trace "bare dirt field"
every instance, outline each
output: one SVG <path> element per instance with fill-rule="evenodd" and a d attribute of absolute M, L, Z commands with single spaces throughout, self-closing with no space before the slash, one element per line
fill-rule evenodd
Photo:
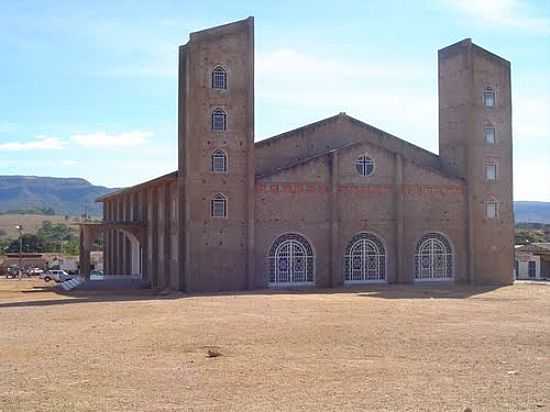
<path fill-rule="evenodd" d="M 254 292 L 231 295 L 193 296 L 156 296 L 147 291 L 114 295 L 82 292 L 64 296 L 56 293 L 37 280 L 0 280 L 0 411 L 54 411 L 295 410 L 364 410 L 489 411 L 550 410 L 550 285 L 523 284 L 498 289 L 396 286 L 351 290 L 301 292 Z"/>

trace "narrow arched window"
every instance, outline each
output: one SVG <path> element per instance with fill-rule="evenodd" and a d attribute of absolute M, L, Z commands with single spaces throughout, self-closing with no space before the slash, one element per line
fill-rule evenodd
<path fill-rule="evenodd" d="M 487 125 L 484 129 L 484 139 L 486 144 L 495 144 L 496 142 L 496 132 L 495 127 L 491 126 L 492 125 Z"/>
<path fill-rule="evenodd" d="M 227 121 L 227 117 L 225 112 L 221 109 L 217 109 L 212 112 L 211 121 L 211 126 L 212 130 L 217 131 L 222 131 L 226 130 Z"/>
<path fill-rule="evenodd" d="M 374 172 L 375 167 L 375 163 L 373 159 L 367 155 L 365 154 L 358 157 L 355 164 L 357 172 L 362 176 L 371 176 Z"/>
<path fill-rule="evenodd" d="M 487 218 L 492 219 L 494 219 L 498 217 L 498 204 L 497 200 L 493 198 L 494 199 L 489 199 L 486 203 L 486 214 Z"/>
<path fill-rule="evenodd" d="M 498 164 L 496 160 L 492 159 L 487 159 L 485 163 L 485 177 L 487 181 L 493 181 L 497 180 L 498 166 Z"/>
<path fill-rule="evenodd" d="M 227 201 L 226 197 L 222 194 L 218 192 L 211 200 L 211 216 L 214 217 L 227 217 Z"/>
<path fill-rule="evenodd" d="M 489 87 L 488 87 L 484 90 L 483 95 L 483 102 L 486 107 L 494 107 L 495 105 L 495 92 L 493 88 Z"/>
<path fill-rule="evenodd" d="M 218 66 L 212 71 L 211 78 L 211 82 L 212 88 L 217 89 L 227 89 L 227 74 L 223 67 L 219 66 Z"/>
<path fill-rule="evenodd" d="M 212 171 L 216 173 L 223 173 L 227 172 L 227 157 L 224 151 L 222 150 L 216 150 L 211 156 L 211 171 Z"/>

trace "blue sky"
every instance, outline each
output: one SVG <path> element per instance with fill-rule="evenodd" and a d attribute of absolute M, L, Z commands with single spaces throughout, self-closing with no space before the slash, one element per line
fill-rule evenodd
<path fill-rule="evenodd" d="M 358 1 L 325 1 L 309 2 L 287 1 L 177 1 L 31 1 L 3 2 L 0 6 L 1 91 L 0 106 L 0 173 L 86 178 L 95 184 L 117 187 L 131 185 L 176 169 L 177 118 L 177 45 L 186 43 L 189 32 L 255 15 L 256 67 L 256 141 L 343 111 L 364 121 L 437 153 L 437 50 L 466 37 L 512 62 L 515 162 L 515 200 L 550 200 L 550 2 L 508 0 Z"/>

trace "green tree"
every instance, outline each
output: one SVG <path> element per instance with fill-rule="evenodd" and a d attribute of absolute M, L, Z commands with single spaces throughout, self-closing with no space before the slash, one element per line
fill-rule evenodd
<path fill-rule="evenodd" d="M 25 253 L 42 253 L 46 251 L 45 243 L 37 236 L 32 234 L 25 234 L 22 236 L 23 246 L 22 251 Z M 19 239 L 15 239 L 10 243 L 6 249 L 6 253 L 18 253 L 20 250 L 20 244 Z"/>

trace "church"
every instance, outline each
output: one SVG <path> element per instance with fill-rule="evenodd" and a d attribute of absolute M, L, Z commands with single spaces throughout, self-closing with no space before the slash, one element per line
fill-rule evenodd
<path fill-rule="evenodd" d="M 90 273 L 89 253 L 94 238 L 103 237 L 105 274 L 137 276 L 155 288 L 191 292 L 300 287 L 332 288 L 353 285 L 446 282 L 478 284 L 508 284 L 513 282 L 513 243 L 514 233 L 510 62 L 465 39 L 438 51 L 439 123 L 439 154 L 434 154 L 344 113 L 256 142 L 254 119 L 254 22 L 251 18 L 189 34 L 191 39 L 179 49 L 178 123 L 178 168 L 173 173 L 103 196 L 103 221 L 81 225 L 81 273 Z"/>

